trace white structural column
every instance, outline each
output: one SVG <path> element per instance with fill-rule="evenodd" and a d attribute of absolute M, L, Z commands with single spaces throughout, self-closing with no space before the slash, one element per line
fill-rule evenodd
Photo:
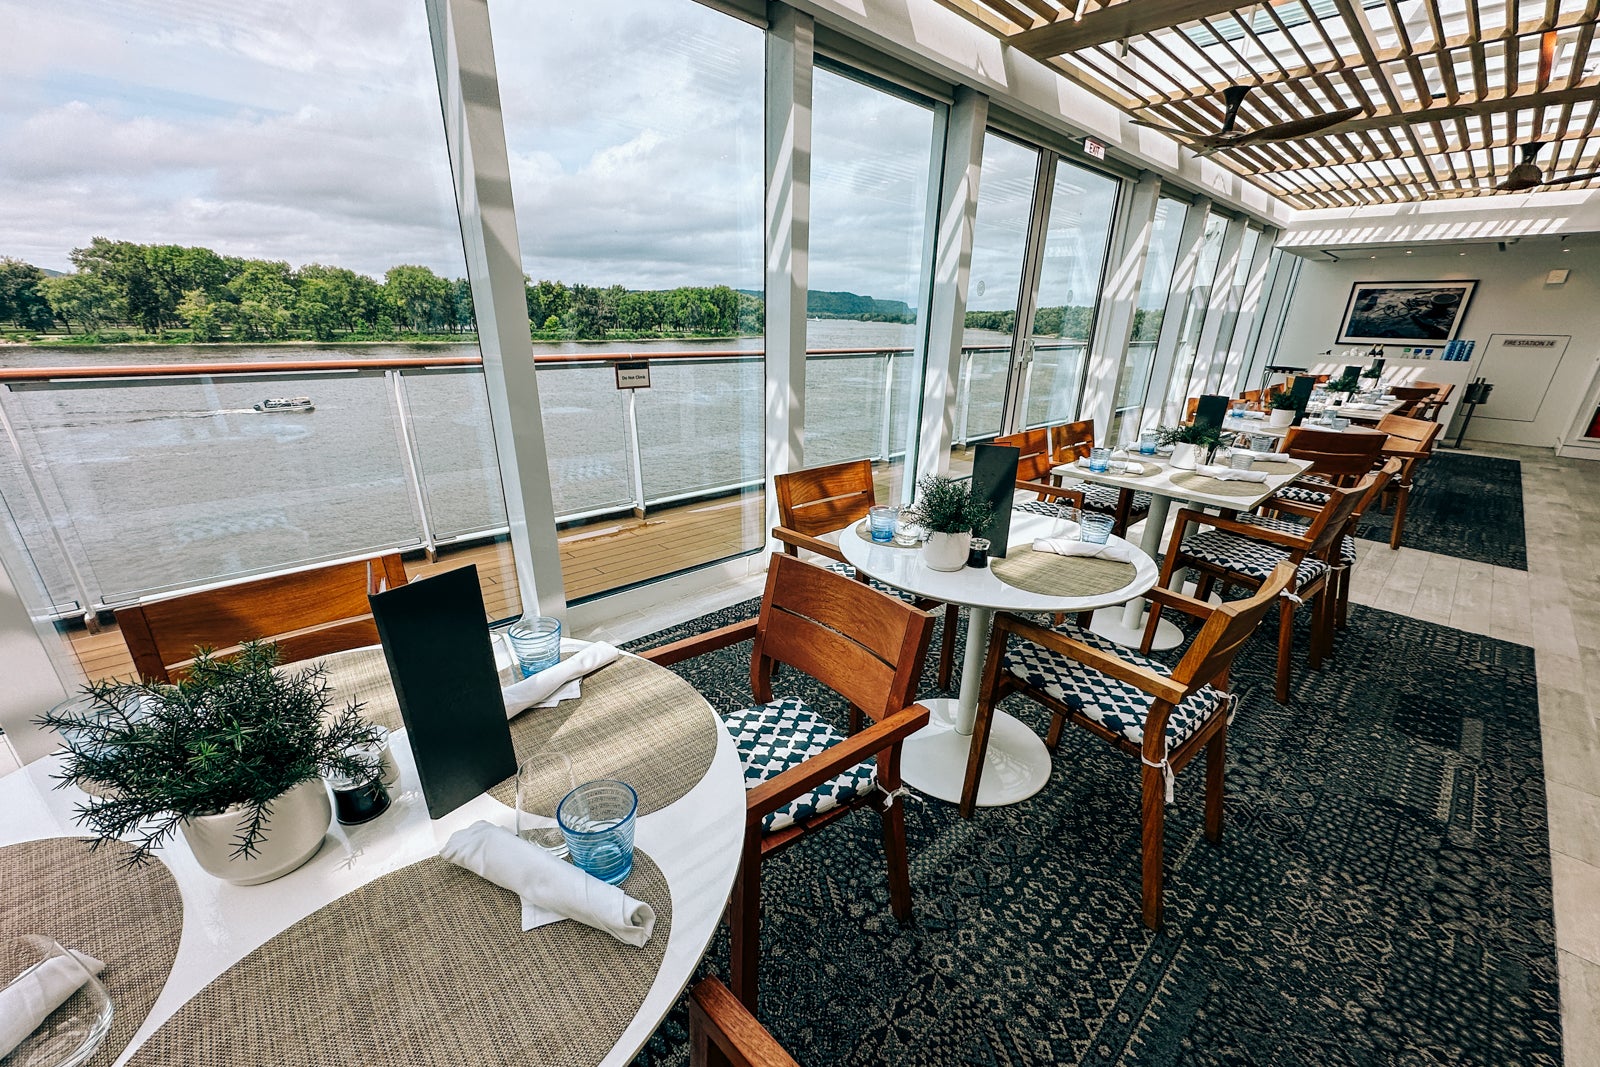
<path fill-rule="evenodd" d="M 940 174 L 938 220 L 924 365 L 924 390 L 917 470 L 920 475 L 947 472 L 955 420 L 971 256 L 989 98 L 966 87 L 958 88 L 949 115 Z"/>
<path fill-rule="evenodd" d="M 527 314 L 524 281 L 487 0 L 426 0 L 437 78 L 486 381 L 491 422 L 524 612 L 565 617 L 565 602 L 548 459 Z"/>
<path fill-rule="evenodd" d="M 1218 262 L 1210 289 L 1209 305 L 1196 350 L 1195 364 L 1190 377 L 1190 387 L 1186 396 L 1206 392 L 1218 375 L 1221 361 L 1235 322 L 1238 305 L 1238 295 L 1233 284 L 1246 227 L 1245 220 L 1240 216 L 1229 220 L 1224 231 Z"/>
<path fill-rule="evenodd" d="M 1245 275 L 1235 322 L 1220 371 L 1216 379 L 1216 391 L 1233 396 L 1250 386 L 1244 370 L 1249 359 L 1250 347 L 1259 331 L 1268 264 L 1271 257 L 1276 230 L 1268 227 L 1256 241 L 1250 262 L 1244 265 Z"/>
<path fill-rule="evenodd" d="M 777 504 L 772 477 L 804 467 L 804 448 L 807 309 L 815 26 L 812 17 L 782 3 L 771 3 L 766 37 L 765 222 L 765 332 L 767 529 L 778 525 Z"/>
<path fill-rule="evenodd" d="M 1264 368 L 1276 362 L 1278 340 L 1281 334 L 1303 259 L 1279 247 L 1273 248 L 1266 275 L 1265 294 L 1248 354 L 1243 384 L 1246 389 L 1257 389 L 1262 382 Z"/>
<path fill-rule="evenodd" d="M 1126 370 L 1126 356 L 1135 321 L 1150 240 L 1153 232 L 1161 184 L 1158 176 L 1146 170 L 1135 184 L 1125 187 L 1124 206 L 1112 238 L 1089 359 L 1083 397 L 1079 417 L 1093 420 L 1100 439 L 1104 439 L 1111 427 L 1119 384 Z"/>
<path fill-rule="evenodd" d="M 1210 200 L 1198 197 L 1188 209 L 1180 232 L 1173 275 L 1157 341 L 1141 425 L 1146 425 L 1153 410 L 1156 423 L 1164 418 L 1165 401 L 1204 247 L 1204 237 L 1210 211 Z"/>

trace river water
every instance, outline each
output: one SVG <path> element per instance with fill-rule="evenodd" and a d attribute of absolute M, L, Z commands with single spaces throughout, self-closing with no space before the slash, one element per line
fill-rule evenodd
<path fill-rule="evenodd" d="M 505 516 L 481 370 L 409 370 L 398 379 L 379 370 L 187 379 L 98 380 L 17 385 L 2 400 L 29 469 L 9 446 L 0 449 L 0 529 L 14 558 L 31 560 L 40 583 L 58 607 L 78 599 L 80 581 L 94 600 L 119 601 L 141 594 L 342 555 L 417 544 L 425 532 L 444 539 L 502 526 Z M 758 482 L 762 476 L 764 380 L 761 360 L 753 357 L 653 362 L 651 388 L 637 392 L 632 420 L 609 367 L 549 365 L 539 367 L 542 412 L 559 517 L 625 508 L 633 502 L 632 427 L 636 424 L 644 495 L 650 503 Z M 807 366 L 808 465 L 881 454 L 887 410 L 892 450 L 901 451 L 915 398 L 910 355 L 894 357 L 895 389 L 886 402 L 886 356 L 812 357 Z M 0 367 L 364 360 L 477 354 L 475 343 L 233 346 L 0 347 Z M 815 319 L 808 332 L 809 349 L 908 347 L 911 326 Z M 761 351 L 761 337 L 701 342 L 682 340 L 535 344 L 536 352 L 606 354 L 670 350 Z M 969 426 L 973 433 L 998 429 L 1006 357 L 1001 353 L 975 360 Z M 261 413 L 252 406 L 270 396 L 310 396 L 315 412 Z M 970 330 L 967 344 L 1004 344 L 1005 335 Z M 416 455 L 420 494 L 407 476 L 407 447 Z"/>

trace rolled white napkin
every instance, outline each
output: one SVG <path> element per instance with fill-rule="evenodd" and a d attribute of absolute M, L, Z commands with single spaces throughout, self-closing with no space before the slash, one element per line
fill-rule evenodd
<path fill-rule="evenodd" d="M 531 707 L 551 707 L 563 700 L 576 698 L 581 695 L 580 679 L 616 660 L 622 654 L 613 646 L 604 642 L 593 642 L 577 653 L 555 665 L 502 689 L 508 719 Z"/>
<path fill-rule="evenodd" d="M 1197 467 L 1196 473 L 1222 481 L 1263 482 L 1267 481 L 1267 473 L 1258 471 L 1238 469 L 1226 466 L 1210 464 L 1202 464 Z"/>
<path fill-rule="evenodd" d="M 639 947 L 651 940 L 655 918 L 653 908 L 575 866 L 558 859 L 509 830 L 481 820 L 451 835 L 441 851 L 441 857 L 517 894 L 522 898 L 524 931 L 567 918 L 607 933 L 623 943 Z"/>
<path fill-rule="evenodd" d="M 1247 455 L 1256 460 L 1280 460 L 1287 458 L 1284 453 L 1255 450 L 1235 447 L 1231 450 L 1234 455 Z"/>
<path fill-rule="evenodd" d="M 70 949 L 71 956 L 53 956 L 29 967 L 0 991 L 0 1058 L 4 1058 L 25 1040 L 58 1008 L 85 984 L 89 976 L 99 974 L 105 966 L 100 960 Z"/>
<path fill-rule="evenodd" d="M 1131 547 L 1124 543 L 1113 543 L 1099 544 L 1062 538 L 1042 538 L 1034 540 L 1032 547 L 1035 552 L 1047 552 L 1070 557 L 1099 558 L 1119 562 L 1132 562 Z"/>

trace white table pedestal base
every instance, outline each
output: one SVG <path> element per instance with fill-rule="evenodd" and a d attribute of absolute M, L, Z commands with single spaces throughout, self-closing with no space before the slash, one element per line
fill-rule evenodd
<path fill-rule="evenodd" d="M 1024 723 L 1003 711 L 995 711 L 976 802 L 981 807 L 1015 804 L 1037 793 L 1047 783 L 1051 770 L 1051 755 L 1040 737 Z M 902 743 L 902 775 L 905 783 L 925 794 L 956 804 L 961 800 L 972 736 L 955 732 L 957 701 L 946 698 L 919 701 L 932 712 L 929 725 Z"/>
<path fill-rule="evenodd" d="M 1126 618 L 1127 613 L 1120 607 L 1100 609 L 1094 613 L 1090 627 L 1091 631 L 1123 646 L 1137 649 L 1143 639 L 1144 628 L 1148 617 L 1148 611 L 1141 608 L 1144 600 L 1140 599 L 1141 610 L 1137 614 L 1136 621 L 1130 626 Z M 1152 650 L 1164 650 L 1177 647 L 1183 640 L 1182 630 L 1164 617 L 1158 627 L 1156 637 L 1152 644 Z"/>

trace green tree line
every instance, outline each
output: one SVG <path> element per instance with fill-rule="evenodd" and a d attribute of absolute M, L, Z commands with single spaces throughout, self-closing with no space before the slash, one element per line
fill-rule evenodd
<path fill-rule="evenodd" d="M 137 335 L 179 342 L 371 339 L 462 336 L 476 330 L 472 298 L 467 280 L 444 278 L 423 265 L 399 265 L 388 270 L 381 281 L 346 268 L 312 264 L 293 269 L 287 262 L 226 256 L 204 247 L 145 244 L 94 237 L 88 246 L 71 251 L 74 273 L 53 275 L 16 258 L 0 258 L 0 320 L 32 334 L 63 330 L 71 339 L 88 343 L 132 340 Z M 541 339 L 603 339 L 609 337 L 725 336 L 762 331 L 763 301 L 724 286 L 635 291 L 524 278 L 532 335 Z"/>
<path fill-rule="evenodd" d="M 1035 312 L 1033 336 L 1088 340 L 1094 308 L 1082 306 L 1041 307 Z M 991 330 L 1006 333 L 1013 333 L 1015 325 L 1015 310 L 1000 311 L 967 311 L 965 319 L 966 328 Z M 1158 337 L 1164 309 L 1138 309 L 1135 313 L 1131 342 L 1153 341 Z"/>

